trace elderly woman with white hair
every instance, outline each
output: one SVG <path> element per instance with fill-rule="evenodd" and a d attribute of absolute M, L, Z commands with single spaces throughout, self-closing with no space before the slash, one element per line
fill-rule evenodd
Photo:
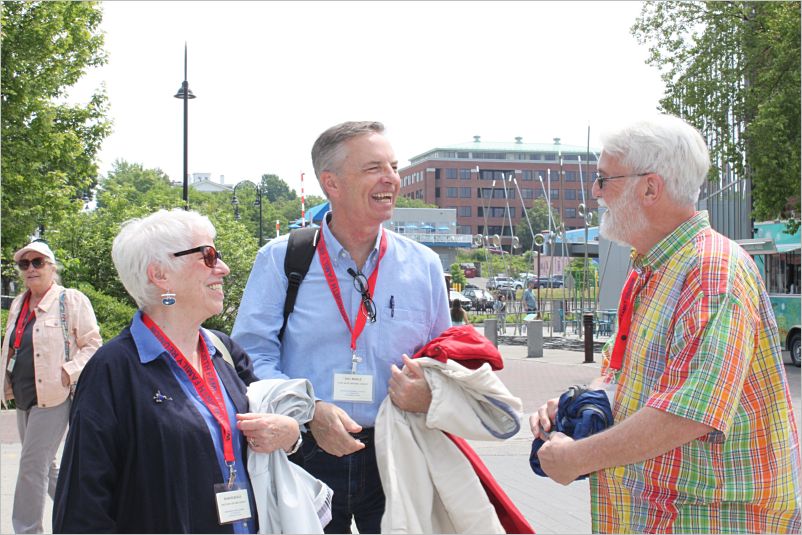
<path fill-rule="evenodd" d="M 247 413 L 246 385 L 256 380 L 247 353 L 222 333 L 212 334 L 200 325 L 223 310 L 223 279 L 230 271 L 214 245 L 215 230 L 209 219 L 196 213 L 177 209 L 126 222 L 113 242 L 112 257 L 122 283 L 140 307 L 129 326 L 99 350 L 84 371 L 73 406 L 54 506 L 53 532 L 256 533 L 254 498 L 246 469 L 247 446 L 258 452 L 291 451 L 300 437 L 299 424 L 287 415 Z"/>

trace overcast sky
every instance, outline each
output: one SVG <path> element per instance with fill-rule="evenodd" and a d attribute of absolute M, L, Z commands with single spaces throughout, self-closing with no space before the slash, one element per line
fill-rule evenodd
<path fill-rule="evenodd" d="M 189 46 L 188 81 L 197 98 L 189 102 L 189 172 L 207 172 L 229 184 L 274 172 L 298 190 L 300 174 L 305 173 L 305 192 L 320 194 L 308 152 L 317 136 L 329 126 L 348 120 L 381 120 L 403 168 L 412 157 L 438 145 L 468 142 L 477 134 L 485 141 L 512 141 L 519 135 L 528 143 L 547 143 L 559 136 L 564 144 L 586 145 L 589 125 L 592 146 L 598 146 L 598 133 L 616 123 L 655 112 L 664 89 L 657 70 L 644 64 L 648 50 L 637 43 L 628 30 L 640 12 L 641 2 L 103 2 L 108 64 L 88 74 L 70 94 L 70 100 L 81 101 L 103 81 L 109 95 L 113 132 L 105 141 L 100 156 L 100 172 L 105 175 L 117 158 L 163 169 L 173 180 L 180 180 L 183 163 L 183 102 L 173 97 L 183 81 L 184 41 Z"/>

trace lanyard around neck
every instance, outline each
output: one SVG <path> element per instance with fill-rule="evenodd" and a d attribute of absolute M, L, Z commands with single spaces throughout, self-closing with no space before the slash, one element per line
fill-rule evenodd
<path fill-rule="evenodd" d="M 27 291 L 23 301 L 23 304 L 16 322 L 15 335 L 13 346 L 14 351 L 15 350 L 19 349 L 23 336 L 24 331 L 27 325 L 35 315 L 35 310 L 31 310 L 29 314 L 29 307 L 31 296 L 31 292 Z"/>
<path fill-rule="evenodd" d="M 318 246 L 319 258 L 324 275 L 342 317 L 351 335 L 351 350 L 355 352 L 357 340 L 363 330 L 366 323 L 366 314 L 358 314 L 353 328 L 343 304 L 341 292 L 337 278 L 326 247 L 323 233 L 321 233 Z M 368 279 L 368 292 L 371 297 L 373 296 L 377 280 L 381 260 L 386 251 L 387 245 L 386 235 L 382 227 L 379 250 L 379 254 L 375 268 Z"/>
<path fill-rule="evenodd" d="M 646 284 L 652 272 L 648 269 L 642 270 L 633 269 L 630 274 L 625 284 L 620 298 L 618 314 L 619 324 L 610 360 L 609 367 L 614 370 L 620 370 L 622 367 L 624 354 L 628 342 L 634 310 L 635 301 L 640 291 Z"/>
<path fill-rule="evenodd" d="M 201 377 L 188 360 L 153 320 L 142 312 L 142 321 L 150 330 L 189 378 L 202 401 L 219 425 L 223 442 L 224 457 L 229 469 L 229 487 L 233 482 L 235 475 L 234 467 L 235 459 L 231 426 L 225 404 L 224 396 L 212 364 L 208 349 L 200 333 L 198 334 L 199 342 L 199 350 L 202 372 Z"/>

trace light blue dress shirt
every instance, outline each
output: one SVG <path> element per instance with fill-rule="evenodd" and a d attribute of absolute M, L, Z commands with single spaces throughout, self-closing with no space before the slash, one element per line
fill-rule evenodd
<path fill-rule="evenodd" d="M 335 373 L 351 373 L 351 336 L 325 279 L 317 251 L 299 291 L 281 343 L 277 336 L 283 322 L 283 309 L 288 281 L 283 271 L 288 239 L 286 235 L 273 240 L 259 251 L 249 278 L 231 335 L 246 351 L 253 361 L 255 374 L 261 378 L 307 378 L 312 382 L 317 398 L 340 406 L 362 427 L 373 427 L 379 406 L 386 396 L 393 362 L 401 367 L 403 354 L 411 355 L 451 325 L 443 268 L 438 256 L 429 248 L 385 229 L 388 248 L 380 263 L 378 278 L 373 296 L 377 311 L 377 322 L 367 322 L 356 344 L 356 354 L 362 358 L 356 373 L 373 375 L 373 403 L 335 402 L 332 398 Z M 340 288 L 344 307 L 352 324 L 360 312 L 361 298 L 347 269 L 358 270 L 355 262 L 330 231 L 325 218 L 321 230 Z M 362 271 L 369 278 L 378 261 L 379 235 Z"/>

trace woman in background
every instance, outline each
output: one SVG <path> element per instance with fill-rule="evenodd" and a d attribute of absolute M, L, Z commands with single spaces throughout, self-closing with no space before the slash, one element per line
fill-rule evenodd
<path fill-rule="evenodd" d="M 27 290 L 14 300 L 10 308 L 2 349 L 4 373 L 0 374 L 4 402 L 14 399 L 21 446 L 20 462 L 14 497 L 12 523 L 15 533 L 42 533 L 46 494 L 54 496 L 59 472 L 56 454 L 67 426 L 70 407 L 70 389 L 77 381 L 85 365 L 102 343 L 94 311 L 88 298 L 80 291 L 60 286 L 55 257 L 49 246 L 41 241 L 34 241 L 16 252 L 13 258 Z"/>
<path fill-rule="evenodd" d="M 451 320 L 452 326 L 465 325 L 468 321 L 467 315 L 466 311 L 462 308 L 461 303 L 459 299 L 452 299 L 452 305 L 450 311 Z"/>

